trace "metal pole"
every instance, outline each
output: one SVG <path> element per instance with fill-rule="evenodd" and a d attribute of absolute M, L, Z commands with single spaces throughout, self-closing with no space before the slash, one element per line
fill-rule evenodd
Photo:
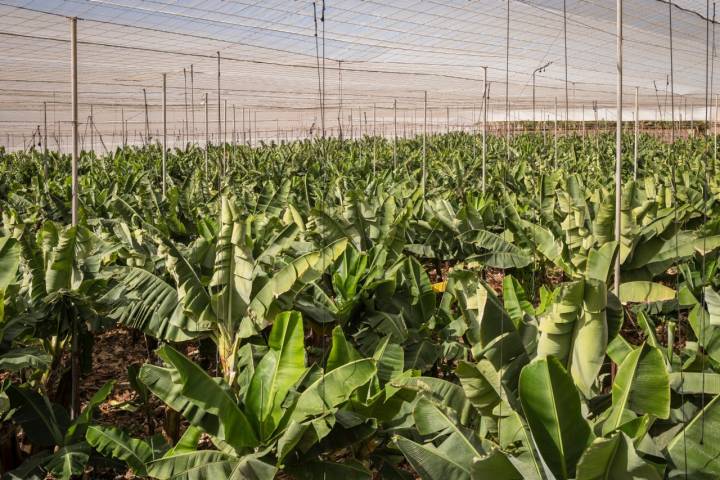
<path fill-rule="evenodd" d="M 536 84 L 535 79 L 536 75 L 536 71 L 533 71 L 532 76 L 532 114 L 533 128 L 535 128 L 536 114 L 536 103 L 535 86 Z"/>
<path fill-rule="evenodd" d="M 483 75 L 483 85 L 484 89 L 483 94 L 483 120 L 482 141 L 483 145 L 482 152 L 482 193 L 485 194 L 486 188 L 486 165 L 487 129 L 488 95 L 487 72 L 487 67 L 483 67 L 484 72 Z"/>
<path fill-rule="evenodd" d="M 398 138 L 397 131 L 397 101 L 398 100 L 394 99 L 393 107 L 394 117 L 394 128 L 393 151 L 393 169 L 395 169 L 397 162 L 397 136 Z"/>
<path fill-rule="evenodd" d="M 232 144 L 234 148 L 236 145 L 237 134 L 236 129 L 236 107 L 233 103 L 233 110 L 232 108 L 233 114 L 233 123 Z"/>
<path fill-rule="evenodd" d="M 90 152 L 94 152 L 95 148 L 94 147 L 94 124 L 93 109 L 93 105 L 90 105 L 90 115 L 89 119 L 90 127 Z"/>
<path fill-rule="evenodd" d="M 221 111 L 221 86 L 220 63 L 220 53 L 218 50 L 217 55 L 217 120 L 218 142 L 222 141 Z"/>
<path fill-rule="evenodd" d="M 209 137 L 209 101 L 208 94 L 206 91 L 204 100 L 205 106 L 205 166 L 205 174 L 207 177 L 208 171 L 208 161 L 210 140 Z"/>
<path fill-rule="evenodd" d="M 423 133 L 422 154 L 422 175 L 421 184 L 423 193 L 425 192 L 426 176 L 426 154 L 427 120 L 427 91 L 424 91 L 424 129 Z"/>
<path fill-rule="evenodd" d="M 196 130 L 195 123 L 195 119 L 194 96 L 194 67 L 191 63 L 190 70 L 191 92 L 191 110 L 192 128 L 192 132 L 193 142 L 195 142 L 195 134 Z"/>
<path fill-rule="evenodd" d="M 225 173 L 227 168 L 227 149 L 226 151 L 227 143 L 227 130 L 228 132 L 227 123 L 227 99 L 225 99 L 223 103 L 224 109 L 224 121 L 223 144 L 223 173 Z"/>
<path fill-rule="evenodd" d="M 72 148 L 71 171 L 71 223 L 74 228 L 78 223 L 78 168 L 79 152 L 78 119 L 77 50 L 77 18 L 73 17 L 70 21 L 71 49 L 71 91 L 72 113 Z M 76 322 L 73 321 L 73 331 L 71 349 L 71 396 L 70 415 L 73 420 L 79 413 L 79 384 L 80 372 L 79 339 Z"/>
<path fill-rule="evenodd" d="M 47 154 L 48 150 L 47 143 L 47 102 L 43 102 L 44 125 L 43 145 L 44 149 L 44 153 Z M 47 163 L 46 166 L 47 168 Z"/>
<path fill-rule="evenodd" d="M 635 92 L 635 121 L 634 144 L 634 150 L 633 179 L 637 181 L 638 155 L 639 129 L 639 87 L 636 87 Z"/>
<path fill-rule="evenodd" d="M 558 145 L 558 105 L 557 98 L 556 96 L 554 104 L 555 108 L 554 123 L 554 167 L 557 167 Z"/>
<path fill-rule="evenodd" d="M 167 140 L 167 116 L 166 93 L 166 75 L 164 72 L 162 75 L 162 112 L 163 134 L 163 139 L 162 146 L 163 144 L 162 161 L 162 195 L 164 199 L 166 196 L 166 184 Z"/>
<path fill-rule="evenodd" d="M 622 103 L 623 97 L 623 59 L 622 42 L 623 38 L 622 0 L 617 0 L 617 79 L 616 106 L 617 110 L 616 121 L 616 148 L 615 171 L 615 239 L 620 245 L 621 237 L 621 206 L 622 184 L 621 172 L 622 152 L 622 129 L 623 107 Z M 620 254 L 616 255 L 614 270 L 614 286 L 615 294 L 619 296 L 620 278 Z"/>
<path fill-rule="evenodd" d="M 126 129 L 125 120 L 125 109 L 121 107 L 120 112 L 120 130 L 122 134 L 120 138 L 121 138 L 123 148 L 125 148 L 125 142 L 127 131 L 126 133 L 125 127 Z"/>
<path fill-rule="evenodd" d="M 188 106 L 187 83 L 187 73 L 185 68 L 183 68 L 184 84 L 184 99 L 185 121 L 185 139 L 186 147 L 189 142 L 189 123 Z"/>
<path fill-rule="evenodd" d="M 148 108 L 146 92 L 145 88 L 143 88 L 144 103 L 145 117 L 145 140 L 146 144 L 149 143 L 150 139 L 149 116 L 148 112 Z"/>

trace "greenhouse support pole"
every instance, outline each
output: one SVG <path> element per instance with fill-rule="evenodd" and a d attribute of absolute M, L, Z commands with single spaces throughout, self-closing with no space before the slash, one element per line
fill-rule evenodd
<path fill-rule="evenodd" d="M 622 103 L 623 97 L 623 46 L 622 42 L 623 38 L 622 19 L 622 0 L 617 0 L 617 76 L 616 99 L 616 147 L 615 170 L 615 239 L 620 245 L 621 237 L 621 206 L 622 184 L 621 172 L 622 152 L 622 129 L 623 107 Z M 614 272 L 614 293 L 619 296 L 620 280 L 620 255 L 618 254 L 615 259 Z"/>
<path fill-rule="evenodd" d="M 218 142 L 222 141 L 222 136 L 221 113 L 221 86 L 220 63 L 220 53 L 221 52 L 217 51 L 217 120 Z"/>
<path fill-rule="evenodd" d="M 70 19 L 71 33 L 71 82 L 72 122 L 72 162 L 71 166 L 72 178 L 72 190 L 71 210 L 72 226 L 77 225 L 78 221 L 77 215 L 78 201 L 78 163 L 79 147 L 78 124 L 78 107 L 77 64 L 77 18 L 74 17 Z"/>
<path fill-rule="evenodd" d="M 634 140 L 633 173 L 633 179 L 637 181 L 638 155 L 639 127 L 639 87 L 635 87 L 635 117 Z"/>
<path fill-rule="evenodd" d="M 94 144 L 94 130 L 93 132 L 94 126 L 93 105 L 90 105 L 90 115 L 89 119 L 90 127 L 90 152 L 94 152 L 95 149 Z"/>
<path fill-rule="evenodd" d="M 149 119 L 147 99 L 146 92 L 145 88 L 143 88 L 144 103 L 145 119 L 145 143 L 149 145 L 150 138 L 150 134 Z"/>
<path fill-rule="evenodd" d="M 193 144 L 196 141 L 195 136 L 196 131 L 195 122 L 194 94 L 194 67 L 192 63 L 190 66 L 190 79 L 191 85 L 190 89 L 191 95 L 191 112 L 192 128 L 192 132 Z"/>
<path fill-rule="evenodd" d="M 166 196 L 166 173 L 167 151 L 167 115 L 166 92 L 166 73 L 162 73 L 162 113 L 163 135 L 162 145 L 163 149 L 162 154 L 162 195 L 164 199 Z"/>
<path fill-rule="evenodd" d="M 43 102 L 44 127 L 43 142 L 44 153 L 47 154 L 48 149 L 47 144 L 47 102 Z"/>
<path fill-rule="evenodd" d="M 184 86 L 184 100 L 185 122 L 185 138 L 186 148 L 189 141 L 189 120 L 188 103 L 187 80 L 187 73 L 186 68 L 183 68 Z"/>
<path fill-rule="evenodd" d="M 482 193 L 485 194 L 486 188 L 486 151 L 487 141 L 488 97 L 487 72 L 487 67 L 483 67 L 484 72 L 483 75 L 483 117 L 482 140 Z"/>
<path fill-rule="evenodd" d="M 126 143 L 126 127 L 124 115 L 124 108 L 121 108 L 121 143 L 123 148 L 125 147 Z"/>
<path fill-rule="evenodd" d="M 237 105 L 233 104 L 232 113 L 233 111 L 233 123 L 232 144 L 234 148 L 236 145 L 237 133 L 236 126 L 237 128 L 236 121 L 236 106 Z"/>
<path fill-rule="evenodd" d="M 558 166 L 557 165 L 558 149 L 558 104 L 557 97 L 555 97 L 555 101 L 554 106 L 555 106 L 554 125 L 554 167 Z"/>
<path fill-rule="evenodd" d="M 450 113 L 449 106 L 446 106 L 446 133 L 450 134 L 449 133 L 450 131 Z"/>
<path fill-rule="evenodd" d="M 71 47 L 71 92 L 72 114 L 72 147 L 71 170 L 71 221 L 74 228 L 78 223 L 78 166 L 79 148 L 78 125 L 78 95 L 77 72 L 77 18 L 73 17 L 70 21 Z M 71 393 L 70 416 L 72 420 L 78 417 L 80 405 L 79 398 L 80 363 L 79 346 L 79 335 L 77 321 L 72 321 L 71 359 Z"/>
<path fill-rule="evenodd" d="M 227 143 L 227 99 L 225 99 L 223 103 L 224 109 L 223 113 L 224 117 L 224 130 L 222 139 L 223 143 L 223 174 L 225 174 L 227 167 L 227 149 L 226 151 Z"/>
<path fill-rule="evenodd" d="M 584 139 L 586 135 L 585 114 L 585 108 L 583 103 L 582 108 L 582 135 Z"/>
<path fill-rule="evenodd" d="M 397 101 L 395 98 L 393 103 L 394 123 L 394 130 L 393 151 L 393 169 L 396 170 L 397 158 Z"/>
<path fill-rule="evenodd" d="M 204 157 L 205 163 L 205 174 L 207 177 L 208 171 L 208 161 L 210 140 L 209 137 L 209 103 L 208 94 L 206 91 L 204 100 L 205 106 L 205 159 Z"/>
<path fill-rule="evenodd" d="M 718 107 L 718 95 L 716 95 L 715 100 L 714 116 L 713 127 L 713 146 L 714 144 L 713 153 L 713 172 L 715 171 L 717 160 L 717 139 Z"/>
<path fill-rule="evenodd" d="M 422 175 L 421 184 L 423 192 L 425 191 L 426 175 L 426 161 L 427 123 L 427 91 L 424 91 L 424 128 L 423 132 L 422 155 Z"/>

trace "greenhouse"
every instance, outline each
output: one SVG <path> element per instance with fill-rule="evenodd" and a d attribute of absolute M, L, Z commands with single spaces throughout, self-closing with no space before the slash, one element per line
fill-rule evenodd
<path fill-rule="evenodd" d="M 716 4 L 706 0 L 0 0 L 0 479 L 351 480 L 647 480 L 720 478 L 720 164 L 718 157 L 720 93 Z"/>

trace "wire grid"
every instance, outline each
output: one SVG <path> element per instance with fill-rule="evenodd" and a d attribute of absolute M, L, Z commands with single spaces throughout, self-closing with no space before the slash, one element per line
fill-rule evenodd
<path fill-rule="evenodd" d="M 253 142 L 303 138 L 322 134 L 318 83 L 324 85 L 325 134 L 357 137 L 364 134 L 393 135 L 395 115 L 400 136 L 423 132 L 423 92 L 428 91 L 428 124 L 431 132 L 474 128 L 482 117 L 483 67 L 487 67 L 490 86 L 489 119 L 495 122 L 505 120 L 505 62 L 507 1 L 400 0 L 391 3 L 371 0 L 327 0 L 324 22 L 320 22 L 322 2 L 317 2 L 319 36 L 316 44 L 313 2 L 273 0 L 0 0 L 0 37 L 4 54 L 0 58 L 0 143 L 16 150 L 39 142 L 33 132 L 44 132 L 46 111 L 49 148 L 70 150 L 70 50 L 68 17 L 78 17 L 78 79 L 82 147 L 100 150 L 126 143 L 144 143 L 149 125 L 150 141 L 158 140 L 161 129 L 162 74 L 167 73 L 168 127 L 170 146 L 205 141 L 205 93 L 208 97 L 209 141 Z M 615 120 L 616 43 L 615 2 L 604 0 L 567 0 L 567 110 L 565 73 L 562 0 L 510 0 L 509 96 L 512 121 L 533 119 L 532 71 L 551 61 L 549 67 L 536 75 L 535 119 Z M 640 119 L 669 119 L 669 42 L 668 3 L 663 0 L 624 0 L 624 121 L 633 119 L 635 87 L 639 87 Z M 712 24 L 710 28 L 710 75 L 706 82 L 707 29 L 706 2 L 699 0 L 673 0 L 673 26 L 676 120 L 702 120 L 715 114 L 706 108 L 706 85 L 717 85 Z M 217 51 L 221 58 L 220 103 L 217 90 Z M 143 88 L 147 95 L 148 121 L 146 126 Z M 91 105 L 94 128 L 89 122 Z"/>

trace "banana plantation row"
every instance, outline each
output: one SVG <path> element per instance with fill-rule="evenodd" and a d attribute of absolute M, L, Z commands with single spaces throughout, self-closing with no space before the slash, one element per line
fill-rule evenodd
<path fill-rule="evenodd" d="M 306 141 L 280 145 L 212 147 L 209 152 L 193 147 L 168 153 L 167 196 L 161 195 L 161 150 L 156 146 L 118 150 L 105 156 L 81 155 L 79 225 L 70 227 L 70 161 L 54 152 L 0 153 L 0 416 L 0 458 L 5 478 L 112 478 L 129 470 L 139 478 L 176 479 L 511 479 L 712 479 L 720 477 L 720 280 L 716 269 L 720 242 L 720 192 L 712 138 L 698 137 L 668 145 L 642 136 L 636 180 L 630 156 L 625 160 L 620 243 L 614 240 L 613 136 L 560 138 L 558 146 L 538 135 L 488 139 L 485 170 L 478 137 L 458 133 L 429 137 L 425 157 L 421 138 L 394 143 L 381 139 Z M 97 390 L 82 386 L 93 370 L 106 367 L 92 362 L 100 335 L 120 329 L 148 346 L 147 354 Z M 113 422 L 113 410 L 136 410 L 138 422 L 159 414 L 162 429 L 150 422 L 132 432 Z M 615 257 L 622 263 L 620 292 L 611 291 Z M 125 403 L 112 400 L 122 384 L 132 392 Z M 72 412 L 79 390 L 83 408 Z M 81 376 L 73 379 L 73 361 Z"/>

